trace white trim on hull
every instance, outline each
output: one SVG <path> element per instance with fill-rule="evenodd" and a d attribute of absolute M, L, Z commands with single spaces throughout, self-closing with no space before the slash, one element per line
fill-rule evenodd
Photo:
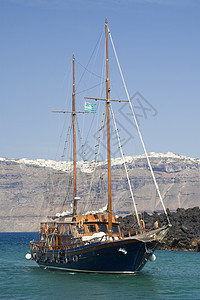
<path fill-rule="evenodd" d="M 43 265 L 39 265 L 39 267 L 41 267 L 45 269 L 55 269 L 64 271 L 80 273 L 97 273 L 106 274 L 104 273 L 111 274 L 132 274 L 132 275 L 136 273 L 138 271 L 96 271 L 84 270 L 72 269 L 66 268 L 62 268 L 50 266 Z"/>

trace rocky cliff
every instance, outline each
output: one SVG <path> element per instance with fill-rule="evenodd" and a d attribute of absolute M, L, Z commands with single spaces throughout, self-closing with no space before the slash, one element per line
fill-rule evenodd
<path fill-rule="evenodd" d="M 19 160 L 2 158 L 0 161 L 0 231 L 37 231 L 39 228 L 39 222 L 48 215 L 53 215 L 64 210 L 69 210 L 72 199 L 72 166 L 71 162 L 60 162 L 40 160 L 32 160 L 23 159 Z M 198 207 L 200 202 L 200 162 L 198 159 L 188 158 L 170 153 L 166 154 L 160 154 L 150 153 L 150 159 L 162 195 L 166 206 L 172 211 L 181 208 Z M 78 194 L 81 198 L 79 205 L 79 210 L 84 211 L 102 207 L 106 205 L 107 186 L 106 162 L 99 163 L 94 173 L 94 163 L 82 162 L 78 162 Z M 126 157 L 130 177 L 138 210 L 150 212 L 157 211 L 161 211 L 162 209 L 145 157 L 141 154 L 140 156 Z M 121 159 L 112 159 L 112 185 L 113 207 L 114 212 L 120 215 L 130 214 L 133 210 L 133 205 L 128 188 L 126 176 Z M 86 195 L 93 177 L 93 185 L 89 196 Z"/>

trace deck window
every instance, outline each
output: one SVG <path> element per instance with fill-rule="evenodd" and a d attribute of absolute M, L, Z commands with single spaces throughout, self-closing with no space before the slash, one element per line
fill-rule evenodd
<path fill-rule="evenodd" d="M 98 225 L 99 227 L 99 231 L 101 232 L 105 232 L 106 234 L 107 230 L 107 225 L 105 224 L 100 224 Z"/>
<path fill-rule="evenodd" d="M 113 233 L 119 233 L 118 226 L 119 225 L 113 225 L 112 227 Z"/>
<path fill-rule="evenodd" d="M 63 234 L 66 235 L 68 234 L 68 227 L 65 223 L 65 225 L 63 225 L 64 231 L 63 229 Z"/>
<path fill-rule="evenodd" d="M 96 226 L 94 225 L 87 225 L 88 227 L 88 232 L 96 232 Z"/>

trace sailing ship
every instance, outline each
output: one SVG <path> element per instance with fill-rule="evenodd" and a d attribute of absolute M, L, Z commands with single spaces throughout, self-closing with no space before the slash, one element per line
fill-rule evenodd
<path fill-rule="evenodd" d="M 134 231 L 125 234 L 120 231 L 120 225 L 117 216 L 113 215 L 112 210 L 111 175 L 111 160 L 110 137 L 110 106 L 112 101 L 118 101 L 110 99 L 109 67 L 108 50 L 108 35 L 110 33 L 106 19 L 105 24 L 106 50 L 106 99 L 90 98 L 91 99 L 105 101 L 106 105 L 107 144 L 108 192 L 107 208 L 106 212 L 89 212 L 85 214 L 78 214 L 78 203 L 81 201 L 77 193 L 76 131 L 75 120 L 77 113 L 75 103 L 75 71 L 74 54 L 73 57 L 73 82 L 72 105 L 72 111 L 63 111 L 64 113 L 68 112 L 72 114 L 73 134 L 73 211 L 71 215 L 60 215 L 40 224 L 39 241 L 30 241 L 30 254 L 27 254 L 26 258 L 35 260 L 38 265 L 44 268 L 59 269 L 76 272 L 120 273 L 134 273 L 141 270 L 149 259 L 154 261 L 155 257 L 153 253 L 168 231 L 170 224 L 164 204 L 161 198 L 168 223 L 165 227 L 146 230 L 143 222 L 138 215 L 136 205 L 134 205 L 137 223 L 137 227 Z M 150 166 L 152 172 L 154 181 L 157 187 L 155 176 Z M 131 103 L 128 95 L 128 100 L 118 100 L 121 102 L 125 101 Z M 130 180 L 127 173 L 127 179 L 130 187 Z M 126 172 L 127 171 L 124 156 L 123 158 Z M 145 149 L 145 151 L 149 165 L 150 163 Z M 133 193 L 131 190 L 131 195 L 134 201 Z M 139 130 L 137 119 L 135 121 Z M 159 197 L 161 197 L 159 190 L 158 191 Z"/>

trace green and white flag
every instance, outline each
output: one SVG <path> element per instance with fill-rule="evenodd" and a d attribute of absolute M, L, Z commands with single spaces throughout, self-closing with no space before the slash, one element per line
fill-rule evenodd
<path fill-rule="evenodd" d="M 85 112 L 92 113 L 96 113 L 96 104 L 92 104 L 92 103 L 85 102 L 84 109 Z"/>

